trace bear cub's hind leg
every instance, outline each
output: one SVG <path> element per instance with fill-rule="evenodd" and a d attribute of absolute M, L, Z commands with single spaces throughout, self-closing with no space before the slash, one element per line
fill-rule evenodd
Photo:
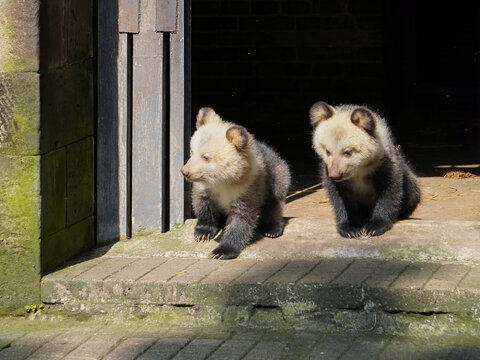
<path fill-rule="evenodd" d="M 282 213 L 284 202 L 283 200 L 279 200 L 270 195 L 261 209 L 261 214 L 259 228 L 259 232 L 265 236 L 271 238 L 275 238 L 281 236 L 283 233 L 285 222 Z"/>

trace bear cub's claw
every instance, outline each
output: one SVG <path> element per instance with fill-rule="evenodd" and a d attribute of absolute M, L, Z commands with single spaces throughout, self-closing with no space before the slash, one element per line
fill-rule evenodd
<path fill-rule="evenodd" d="M 227 245 L 221 244 L 215 248 L 208 257 L 211 259 L 224 260 L 237 258 L 240 252 L 240 251 L 229 246 Z"/>
<path fill-rule="evenodd" d="M 200 242 L 201 242 L 213 239 L 217 234 L 219 230 L 218 228 L 210 225 L 201 225 L 197 224 L 194 231 L 194 237 L 195 241 Z"/>

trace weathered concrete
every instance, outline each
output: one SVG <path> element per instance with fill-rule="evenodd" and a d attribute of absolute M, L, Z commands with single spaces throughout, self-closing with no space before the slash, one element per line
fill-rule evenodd
<path fill-rule="evenodd" d="M 284 235 L 276 239 L 260 239 L 245 249 L 237 260 L 219 261 L 205 259 L 216 242 L 196 243 L 192 235 L 195 221 L 191 220 L 184 226 L 165 234 L 152 233 L 94 250 L 87 255 L 93 259 L 79 263 L 44 277 L 42 281 L 42 300 L 56 309 L 61 308 L 93 314 L 99 311 L 119 314 L 132 313 L 178 324 L 212 325 L 222 323 L 248 327 L 321 330 L 327 332 L 369 329 L 379 334 L 454 332 L 479 331 L 480 254 L 479 230 L 475 215 L 479 178 L 453 182 L 443 178 L 423 179 L 425 201 L 417 211 L 422 216 L 397 223 L 393 230 L 381 237 L 355 240 L 342 238 L 336 233 L 334 220 L 323 190 L 316 188 L 291 195 L 286 211 L 289 221 Z M 459 220 L 452 213 L 449 220 L 434 221 L 432 213 L 438 210 L 435 201 L 449 201 L 449 197 L 436 196 L 439 200 L 428 199 L 431 189 L 450 191 L 454 186 L 460 194 L 470 192 L 471 196 L 462 206 L 473 207 L 473 215 L 465 210 L 458 214 Z"/>
<path fill-rule="evenodd" d="M 406 336 L 402 337 L 373 334 L 367 331 L 355 334 L 340 332 L 333 334 L 327 334 L 316 331 L 302 331 L 296 330 L 274 331 L 231 329 L 227 327 L 192 328 L 181 328 L 153 325 L 143 321 L 127 321 L 120 323 L 105 321 L 91 321 L 87 322 L 62 320 L 40 322 L 21 319 L 5 319 L 4 326 L 0 332 L 0 345 L 8 345 L 0 353 L 0 359 L 17 360 L 61 359 L 92 360 L 100 359 L 117 360 L 131 360 L 190 359 L 194 360 L 281 359 L 313 360 L 318 359 L 340 359 L 369 360 L 374 358 L 383 360 L 402 359 L 406 360 L 425 359 L 477 359 L 480 354 L 480 342 L 478 337 L 470 336 L 436 336 L 424 337 Z"/>

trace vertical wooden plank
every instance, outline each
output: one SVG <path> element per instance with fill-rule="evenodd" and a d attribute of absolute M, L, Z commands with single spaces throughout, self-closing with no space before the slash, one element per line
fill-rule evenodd
<path fill-rule="evenodd" d="M 142 0 L 140 14 L 140 33 L 133 36 L 133 93 L 132 108 L 133 112 L 132 123 L 132 228 L 133 232 L 143 229 L 150 230 L 157 230 L 162 228 L 164 214 L 162 209 L 164 178 L 163 160 L 164 124 L 164 114 L 162 94 L 163 84 L 163 34 L 155 32 L 155 0 Z"/>
<path fill-rule="evenodd" d="M 125 152 L 127 127 L 126 118 L 126 100 L 125 96 L 127 55 L 126 46 L 126 35 L 118 35 L 118 0 L 108 1 L 102 1 L 98 3 L 98 82 L 97 134 L 97 168 L 96 172 L 97 180 L 96 192 L 97 198 L 97 243 L 101 244 L 126 234 L 126 161 Z"/>
<path fill-rule="evenodd" d="M 175 32 L 177 29 L 177 6 L 183 6 L 183 1 L 173 0 L 157 0 L 156 19 L 156 31 L 161 32 Z"/>
<path fill-rule="evenodd" d="M 170 58 L 170 174 L 169 224 L 170 228 L 176 224 L 182 224 L 186 215 L 187 217 L 185 205 L 185 182 L 180 170 L 185 161 L 188 150 L 190 135 L 190 69 L 190 19 L 191 9 L 189 0 L 179 1 L 177 17 L 177 32 L 170 35 L 170 43 L 171 47 Z"/>
<path fill-rule="evenodd" d="M 139 0 L 119 0 L 119 17 L 118 22 L 119 28 L 119 32 L 132 33 L 139 33 Z"/>

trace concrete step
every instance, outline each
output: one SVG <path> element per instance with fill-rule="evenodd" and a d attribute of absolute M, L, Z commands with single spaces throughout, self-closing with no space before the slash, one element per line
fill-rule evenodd
<path fill-rule="evenodd" d="M 266 260 L 242 259 L 223 261 L 196 258 L 140 257 L 113 257 L 105 256 L 80 262 L 44 277 L 42 281 L 42 302 L 69 310 L 90 313 L 135 314 L 139 316 L 156 316 L 160 319 L 170 319 L 176 324 L 193 324 L 197 326 L 225 324 L 264 328 L 312 329 L 331 333 L 339 330 L 365 330 L 388 333 L 436 331 L 448 324 L 452 331 L 478 331 L 480 327 L 478 310 L 480 306 L 480 266 L 476 265 L 342 258 L 282 260 L 274 259 Z"/>
<path fill-rule="evenodd" d="M 96 249 L 68 267 L 46 276 L 42 281 L 42 300 L 53 308 L 92 314 L 103 313 L 124 317 L 141 317 L 183 325 L 222 325 L 277 329 L 307 329 L 332 333 L 339 331 L 373 331 L 379 334 L 406 333 L 479 333 L 480 311 L 480 178 L 456 179 L 434 177 L 422 179 L 423 202 L 410 219 L 396 223 L 390 231 L 378 237 L 345 240 L 337 234 L 331 207 L 319 183 L 299 186 L 300 190 L 289 195 L 285 213 L 288 223 L 281 238 L 260 238 L 244 250 L 238 259 L 226 261 L 208 260 L 208 254 L 218 244 L 214 241 L 199 243 L 193 240 L 194 219 L 168 233 L 137 234 L 134 238 Z"/>

